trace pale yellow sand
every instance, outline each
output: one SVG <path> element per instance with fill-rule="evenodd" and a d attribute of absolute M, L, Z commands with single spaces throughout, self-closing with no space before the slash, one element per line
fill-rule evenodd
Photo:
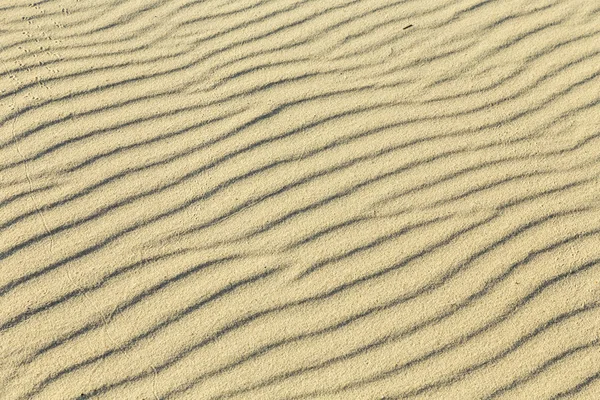
<path fill-rule="evenodd" d="M 0 399 L 480 399 L 600 399 L 600 3 L 593 0 L 244 0 L 98 0 L 0 1 Z"/>

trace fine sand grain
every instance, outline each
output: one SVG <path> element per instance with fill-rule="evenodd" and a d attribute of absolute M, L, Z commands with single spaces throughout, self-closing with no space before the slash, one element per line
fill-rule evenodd
<path fill-rule="evenodd" d="M 39 0 L 0 0 L 0 400 L 315 399 L 600 399 L 600 2 L 591 0 Z"/>

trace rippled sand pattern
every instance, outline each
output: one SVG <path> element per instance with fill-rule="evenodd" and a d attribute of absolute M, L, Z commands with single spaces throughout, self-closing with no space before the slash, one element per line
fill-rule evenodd
<path fill-rule="evenodd" d="M 600 3 L 593 0 L 237 0 L 40 0 L 0 1 L 0 400 L 155 399 L 600 399 Z"/>

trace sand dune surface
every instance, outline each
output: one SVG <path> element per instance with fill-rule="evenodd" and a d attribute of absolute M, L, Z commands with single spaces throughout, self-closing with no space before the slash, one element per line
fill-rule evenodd
<path fill-rule="evenodd" d="M 38 0 L 0 1 L 0 400 L 162 399 L 600 399 L 600 3 L 592 0 L 205 0 Z"/>

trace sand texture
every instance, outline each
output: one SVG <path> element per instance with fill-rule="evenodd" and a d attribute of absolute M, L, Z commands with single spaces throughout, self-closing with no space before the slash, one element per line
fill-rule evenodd
<path fill-rule="evenodd" d="M 0 1 L 0 400 L 359 399 L 600 399 L 600 1 L 590 0 L 8 0 Z"/>

